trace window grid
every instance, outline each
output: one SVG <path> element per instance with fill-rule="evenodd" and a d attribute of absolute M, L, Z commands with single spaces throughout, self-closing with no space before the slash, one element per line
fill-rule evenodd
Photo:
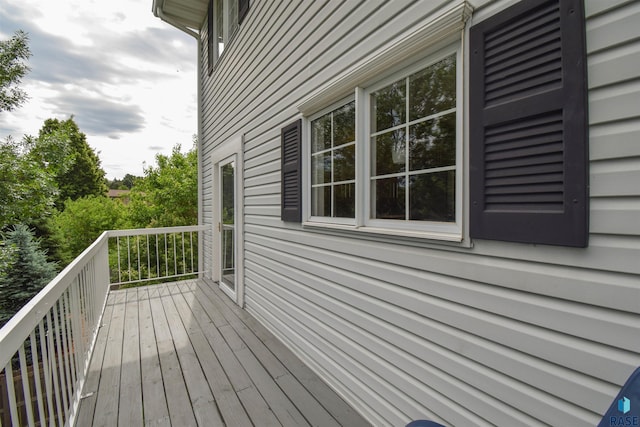
<path fill-rule="evenodd" d="M 335 176 L 336 168 L 335 162 L 336 154 L 339 150 L 353 146 L 355 151 L 355 140 L 335 146 L 335 139 L 336 129 L 335 122 L 336 112 L 354 103 L 353 100 L 324 115 L 317 118 L 312 123 L 326 116 L 330 117 L 330 144 L 329 148 L 313 151 L 316 147 L 312 147 L 311 159 L 312 163 L 311 170 L 312 177 L 311 182 L 312 194 L 314 189 L 329 188 L 330 194 L 330 208 L 329 217 L 334 218 L 338 217 L 336 210 L 336 188 L 341 185 L 356 184 L 355 173 L 353 179 L 341 180 L 337 181 Z M 314 165 L 318 165 L 317 159 L 329 154 L 330 162 L 330 176 L 328 182 L 315 183 L 318 172 Z M 317 200 L 312 196 L 312 216 L 326 216 L 324 215 L 313 215 L 318 213 L 314 204 Z M 355 128 L 355 119 L 353 124 Z M 354 204 L 355 202 L 355 193 L 354 195 Z"/>
<path fill-rule="evenodd" d="M 308 122 L 311 138 L 306 159 L 310 180 L 307 185 L 306 219 L 310 226 L 315 224 L 331 227 L 355 227 L 354 231 L 424 237 L 447 240 L 457 240 L 461 232 L 462 193 L 460 171 L 461 160 L 461 108 L 462 74 L 458 47 L 452 45 L 439 53 L 414 64 L 393 75 L 388 76 L 369 88 L 355 87 L 355 105 L 350 112 L 354 117 L 356 134 L 351 136 L 355 141 L 345 143 L 340 130 L 342 118 L 334 119 L 349 102 L 336 103 L 310 117 Z M 353 149 L 348 152 L 349 164 L 360 165 L 355 174 L 345 176 L 342 153 L 336 158 L 335 151 L 352 145 Z M 336 216 L 336 202 L 342 210 L 345 200 L 353 200 L 355 209 L 350 217 Z M 376 164 L 376 153 L 381 156 Z M 376 196 L 382 204 L 376 205 Z M 324 118 L 325 124 L 316 121 Z"/>
<path fill-rule="evenodd" d="M 378 183 L 391 178 L 404 178 L 404 183 L 393 184 L 393 195 L 397 195 L 398 187 L 404 186 L 404 221 L 426 221 L 421 218 L 412 219 L 411 202 L 412 192 L 417 191 L 411 187 L 411 176 L 424 176 L 441 172 L 454 171 L 454 184 L 455 188 L 455 172 L 457 168 L 455 162 L 451 165 L 411 170 L 411 130 L 413 126 L 457 113 L 457 107 L 449 108 L 411 121 L 411 104 L 412 100 L 411 85 L 411 78 L 418 75 L 432 67 L 428 66 L 401 79 L 383 86 L 369 95 L 368 108 L 371 109 L 373 104 L 373 98 L 385 89 L 390 88 L 402 82 L 404 94 L 404 111 L 400 118 L 405 122 L 381 130 L 369 131 L 370 156 L 367 160 L 372 166 L 369 178 L 370 210 L 370 219 L 397 221 L 401 218 L 378 217 L 377 201 L 377 190 Z M 404 161 L 403 170 L 395 173 L 385 173 L 378 175 L 377 164 L 377 137 L 383 135 L 390 135 L 398 131 L 403 131 L 402 138 L 404 142 Z M 454 73 L 457 68 L 455 57 L 450 57 L 439 62 L 454 59 Z M 372 113 L 371 122 L 375 124 L 378 117 Z M 434 219 L 426 219 L 427 222 Z M 432 66 L 440 63 L 436 62 Z"/>

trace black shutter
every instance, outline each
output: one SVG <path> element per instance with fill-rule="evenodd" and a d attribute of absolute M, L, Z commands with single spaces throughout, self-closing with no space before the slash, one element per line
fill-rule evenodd
<path fill-rule="evenodd" d="M 213 0 L 209 0 L 209 4 L 207 14 L 207 40 L 208 62 L 208 70 L 209 76 L 213 70 L 214 64 L 214 30 L 213 25 L 214 21 L 213 16 Z"/>
<path fill-rule="evenodd" d="M 470 33 L 470 232 L 471 238 L 583 247 L 588 244 L 588 174 L 587 89 L 583 0 L 525 0 L 472 27 Z"/>
<path fill-rule="evenodd" d="M 241 24 L 247 14 L 249 10 L 250 4 L 250 0 L 238 0 L 238 24 Z"/>
<path fill-rule="evenodd" d="M 298 120 L 282 129 L 281 134 L 282 187 L 281 206 L 281 219 L 284 221 L 297 222 L 301 222 L 302 213 L 301 202 L 302 197 L 301 180 L 301 120 Z"/>

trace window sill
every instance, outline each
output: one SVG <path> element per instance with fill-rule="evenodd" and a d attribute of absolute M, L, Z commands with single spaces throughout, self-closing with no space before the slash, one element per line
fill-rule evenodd
<path fill-rule="evenodd" d="M 420 246 L 432 244 L 439 246 L 445 245 L 446 246 L 468 248 L 472 246 L 470 240 L 465 238 L 461 233 L 456 233 L 421 231 L 395 229 L 365 226 L 307 221 L 302 223 L 303 228 L 313 231 L 322 232 L 343 236 L 347 235 L 351 237 L 375 240 L 379 240 L 392 243 L 403 243 L 411 242 Z"/>

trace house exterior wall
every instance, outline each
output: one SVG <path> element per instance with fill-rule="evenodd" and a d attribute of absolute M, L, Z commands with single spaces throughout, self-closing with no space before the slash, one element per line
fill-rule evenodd
<path fill-rule="evenodd" d="M 640 363 L 640 121 L 640 2 L 586 0 L 590 141 L 590 235 L 587 249 L 463 239 L 462 245 L 391 236 L 363 235 L 280 221 L 280 129 L 302 116 L 298 107 L 327 82 L 359 63 L 369 54 L 382 50 L 418 22 L 430 19 L 445 1 L 318 1 L 284 2 L 255 0 L 238 33 L 209 77 L 207 70 L 206 21 L 201 34 L 201 94 L 204 224 L 212 225 L 212 151 L 222 143 L 238 136 L 244 137 L 244 242 L 245 308 L 287 344 L 374 425 L 402 425 L 412 419 L 429 418 L 451 425 L 595 425 L 631 371 Z M 500 11 L 515 1 L 470 1 L 475 10 L 466 28 Z M 205 244 L 205 268 L 211 272 L 213 255 L 211 238 Z M 463 183 L 463 204 L 468 198 L 467 182 Z M 463 229 L 469 213 L 464 209 Z"/>

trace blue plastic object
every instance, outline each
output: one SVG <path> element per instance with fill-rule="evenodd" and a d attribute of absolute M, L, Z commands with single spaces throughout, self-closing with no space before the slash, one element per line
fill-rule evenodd
<path fill-rule="evenodd" d="M 599 423 L 597 427 L 624 426 L 640 426 L 640 367 L 633 372 L 624 385 Z"/>
<path fill-rule="evenodd" d="M 433 421 L 423 420 L 415 420 L 406 425 L 406 427 L 446 427 L 441 424 L 437 423 Z"/>

